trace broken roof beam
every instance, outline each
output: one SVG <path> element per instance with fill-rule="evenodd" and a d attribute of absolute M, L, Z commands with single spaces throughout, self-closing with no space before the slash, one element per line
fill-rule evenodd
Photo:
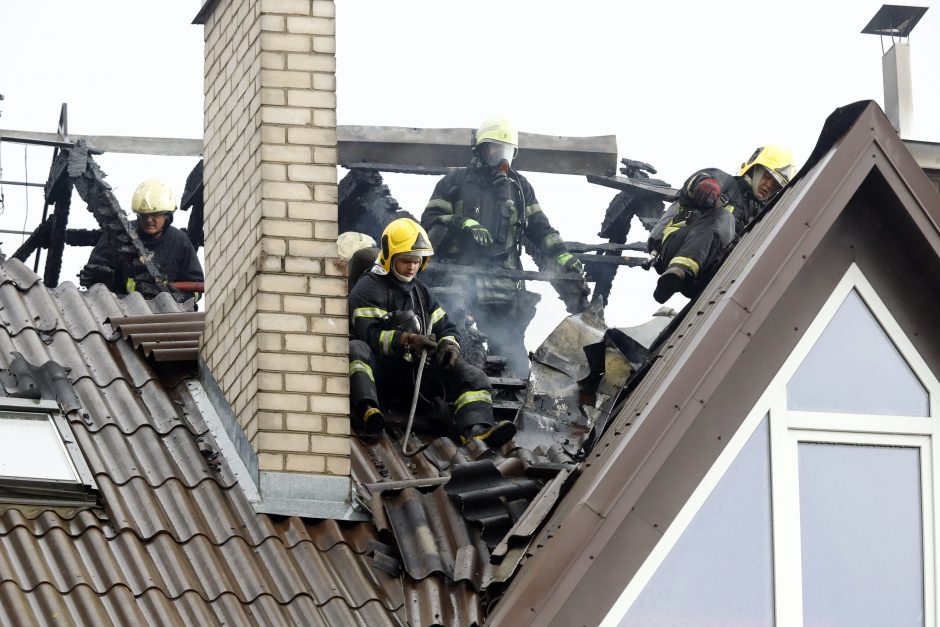
<path fill-rule="evenodd" d="M 339 162 L 346 168 L 365 167 L 383 170 L 395 169 L 408 171 L 412 169 L 459 167 L 466 166 L 469 160 L 473 130 L 465 128 L 433 129 L 376 126 L 337 126 Z M 519 170 L 562 174 L 607 176 L 615 174 L 618 163 L 616 137 L 612 135 L 592 137 L 573 137 L 520 133 L 520 151 L 512 166 Z"/>
<path fill-rule="evenodd" d="M 658 185 L 653 184 L 647 181 L 617 175 L 607 176 L 600 176 L 590 174 L 586 175 L 588 182 L 623 191 L 627 191 L 640 190 L 648 192 L 660 197 L 663 201 L 670 202 L 675 199 L 679 190 L 671 187 Z"/>
<path fill-rule="evenodd" d="M 78 140 L 85 140 L 88 150 L 95 153 L 121 153 L 169 156 L 201 156 L 204 142 L 200 139 L 118 136 L 74 135 L 64 136 L 54 133 L 12 130 L 0 129 L 0 141 L 66 148 L 74 146 Z"/>
<path fill-rule="evenodd" d="M 337 126 L 339 163 L 347 168 L 362 167 L 384 170 L 440 174 L 445 168 L 466 166 L 469 160 L 471 141 L 474 131 L 466 128 L 436 129 L 378 126 Z M 519 170 L 562 174 L 608 176 L 615 174 L 618 162 L 616 136 L 574 137 L 520 133 L 520 152 L 513 165 Z M 203 151 L 202 139 L 83 135 L 64 136 L 52 133 L 0 129 L 0 141 L 69 148 L 78 140 L 83 138 L 92 153 L 102 152 L 178 156 L 200 156 Z"/>

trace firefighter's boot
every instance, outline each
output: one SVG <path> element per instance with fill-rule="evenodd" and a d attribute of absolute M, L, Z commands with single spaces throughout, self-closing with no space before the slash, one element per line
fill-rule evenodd
<path fill-rule="evenodd" d="M 364 403 L 363 409 L 353 415 L 353 430 L 362 435 L 378 435 L 384 430 L 384 417 L 380 409 L 370 403 Z"/>
<path fill-rule="evenodd" d="M 690 274 L 684 266 L 678 265 L 670 265 L 659 278 L 653 294 L 654 299 L 659 303 L 664 303 L 677 292 L 681 291 L 683 287 L 690 279 Z"/>
<path fill-rule="evenodd" d="M 512 421 L 504 420 L 493 424 L 478 424 L 474 425 L 461 436 L 461 443 L 465 445 L 471 441 L 476 440 L 484 443 L 491 448 L 497 448 L 501 446 L 512 439 L 516 433 L 516 428 Z"/>

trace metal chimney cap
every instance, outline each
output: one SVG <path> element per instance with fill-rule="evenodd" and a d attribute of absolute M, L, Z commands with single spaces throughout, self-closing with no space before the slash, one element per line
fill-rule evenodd
<path fill-rule="evenodd" d="M 922 7 L 895 5 L 883 5 L 860 33 L 899 37 L 908 37 L 915 26 L 929 7 Z"/>

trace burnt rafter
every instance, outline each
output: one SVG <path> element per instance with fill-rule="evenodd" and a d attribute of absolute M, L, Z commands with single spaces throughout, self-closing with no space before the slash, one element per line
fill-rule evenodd
<path fill-rule="evenodd" d="M 60 180 L 59 186 L 63 189 L 55 194 L 54 209 L 47 247 L 48 247 L 48 254 L 43 278 L 46 285 L 53 287 L 58 285 L 62 264 L 62 259 L 66 242 L 66 230 L 70 208 L 72 189 L 70 180 Z"/>
<path fill-rule="evenodd" d="M 50 234 L 53 229 L 54 217 L 49 217 L 38 226 L 33 232 L 11 256 L 23 262 L 38 248 L 48 246 Z"/>
<path fill-rule="evenodd" d="M 161 292 L 170 292 L 174 291 L 153 260 L 152 256 L 129 223 L 124 212 L 108 184 L 104 180 L 104 176 L 84 142 L 79 141 L 76 145 L 62 150 L 54 161 L 46 187 L 47 200 L 53 199 L 52 194 L 61 189 L 57 183 L 63 176 L 68 179 L 95 218 L 114 250 L 117 263 L 130 269 L 138 291 L 146 298 L 152 298 Z"/>
<path fill-rule="evenodd" d="M 204 213 L 203 185 L 203 160 L 200 159 L 188 176 L 185 183 L 183 194 L 180 201 L 180 209 L 184 211 L 192 208 L 186 232 L 193 246 L 197 250 L 204 245 L 203 217 Z"/>

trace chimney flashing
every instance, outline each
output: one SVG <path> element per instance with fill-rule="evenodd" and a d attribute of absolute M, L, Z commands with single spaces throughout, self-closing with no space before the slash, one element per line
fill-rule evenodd
<path fill-rule="evenodd" d="M 187 386 L 218 449 L 254 510 L 259 513 L 352 521 L 370 520 L 370 516 L 353 502 L 351 479 L 343 476 L 259 471 L 258 457 L 217 383 L 203 360 L 199 359 L 199 382 L 189 381 Z"/>

